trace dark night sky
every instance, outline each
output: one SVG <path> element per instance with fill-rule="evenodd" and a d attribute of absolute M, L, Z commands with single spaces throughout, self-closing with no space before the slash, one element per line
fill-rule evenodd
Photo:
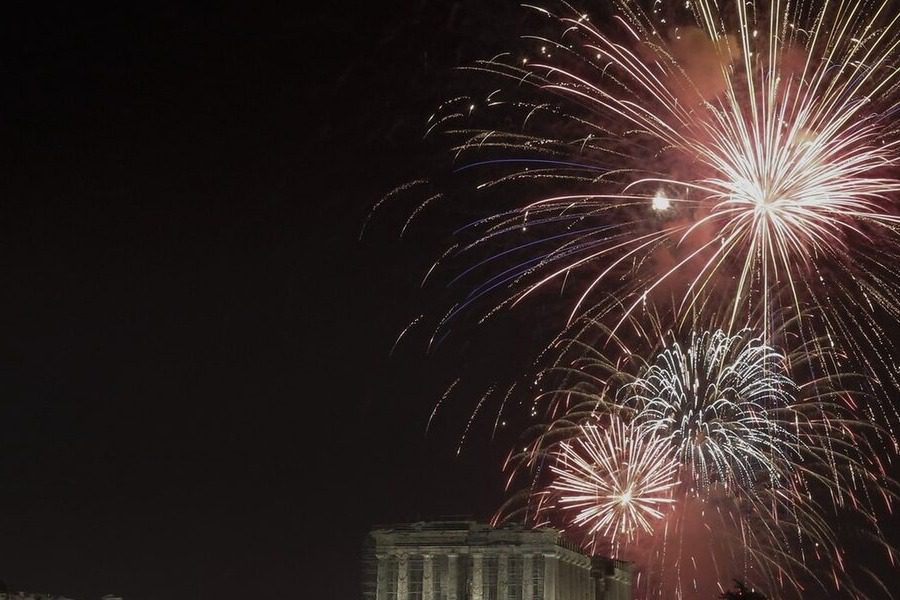
<path fill-rule="evenodd" d="M 426 115 L 442 94 L 442 79 L 454 64 L 481 56 L 477 31 L 491 28 L 469 4 L 404 1 L 360 10 L 338 2 L 310 11 L 295 2 L 282 7 L 200 8 L 123 4 L 115 8 L 40 5 L 3 19 L 3 201 L 0 267 L 3 282 L 0 361 L 0 577 L 15 589 L 57 593 L 89 600 L 114 591 L 131 600 L 221 598 L 355 598 L 358 555 L 364 532 L 374 523 L 451 513 L 488 514 L 498 498 L 494 469 L 477 440 L 460 459 L 442 436 L 424 437 L 423 425 L 442 381 L 416 350 L 388 359 L 393 338 L 417 310 L 413 282 L 420 274 L 388 223 L 360 243 L 356 237 L 368 209 L 381 195 L 423 167 L 416 149 Z"/>
<path fill-rule="evenodd" d="M 450 514 L 489 515 L 501 497 L 496 471 L 502 449 L 479 431 L 459 458 L 453 452 L 468 406 L 453 408 L 429 438 L 422 432 L 431 407 L 453 375 L 481 371 L 491 352 L 467 354 L 465 343 L 453 342 L 445 359 L 427 359 L 416 345 L 387 356 L 396 335 L 411 318 L 428 309 L 415 289 L 428 253 L 395 235 L 406 213 L 380 215 L 362 242 L 357 235 L 368 211 L 384 192 L 425 172 L 431 158 L 420 141 L 427 115 L 445 95 L 451 67 L 503 49 L 516 33 L 515 3 L 439 2 L 400 0 L 359 9 L 343 3 L 209 9 L 152 5 L 114 8 L 39 5 L 3 19 L 2 195 L 0 357 L 0 577 L 15 589 L 48 592 L 89 600 L 114 591 L 130 600 L 181 600 L 243 598 L 357 598 L 359 545 L 371 524 Z"/>

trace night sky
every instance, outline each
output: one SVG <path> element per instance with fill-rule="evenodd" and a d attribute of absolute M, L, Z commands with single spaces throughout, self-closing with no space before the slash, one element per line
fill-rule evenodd
<path fill-rule="evenodd" d="M 396 216 L 379 221 L 361 242 L 357 237 L 368 210 L 388 190 L 420 173 L 428 158 L 419 145 L 426 117 L 444 92 L 443 79 L 454 65 L 482 56 L 497 15 L 478 14 L 472 2 L 440 6 L 406 0 L 360 9 L 336 2 L 305 10 L 302 3 L 222 9 L 123 4 L 114 8 L 37 5 L 3 17 L 3 201 L 0 270 L 3 280 L 0 367 L 0 576 L 12 589 L 54 593 L 89 600 L 114 591 L 130 600 L 221 598 L 354 598 L 358 592 L 358 557 L 365 532 L 375 523 L 461 513 L 488 516 L 500 497 L 495 471 L 500 452 L 479 435 L 458 459 L 452 442 L 462 421 L 449 419 L 448 433 L 424 436 L 424 423 L 450 372 L 414 349 L 387 356 L 397 333 L 420 311 L 415 288 L 424 256 L 397 239 Z"/>
<path fill-rule="evenodd" d="M 503 499 L 498 467 L 507 446 L 480 425 L 457 457 L 455 446 L 475 398 L 447 407 L 427 437 L 424 424 L 445 387 L 459 374 L 479 381 L 499 365 L 514 369 L 515 359 L 490 346 L 485 332 L 458 331 L 437 356 L 426 356 L 421 335 L 388 354 L 404 325 L 431 307 L 417 283 L 439 244 L 426 228 L 401 241 L 397 233 L 409 213 L 402 206 L 377 213 L 361 241 L 358 234 L 372 206 L 391 188 L 429 172 L 437 152 L 422 139 L 427 117 L 452 87 L 453 67 L 501 51 L 518 33 L 516 4 L 402 0 L 359 7 L 332 2 L 310 9 L 300 2 L 221 9 L 155 5 L 107 7 L 37 5 L 3 17 L 2 197 L 0 359 L 0 578 L 12 588 L 92 600 L 111 592 L 132 600 L 358 597 L 359 557 L 365 533 L 375 524 L 463 514 L 486 519 Z M 508 349 L 532 333 L 513 323 L 504 340 Z"/>

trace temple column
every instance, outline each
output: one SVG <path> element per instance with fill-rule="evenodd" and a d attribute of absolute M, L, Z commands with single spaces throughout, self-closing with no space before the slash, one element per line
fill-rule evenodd
<path fill-rule="evenodd" d="M 458 600 L 458 593 L 457 589 L 458 583 L 458 562 L 457 564 L 458 555 L 451 553 L 447 555 L 448 559 L 447 586 L 447 600 Z"/>
<path fill-rule="evenodd" d="M 544 557 L 544 591 L 543 600 L 558 600 L 557 589 L 558 584 L 559 562 L 558 556 L 554 553 L 547 553 L 543 555 Z"/>
<path fill-rule="evenodd" d="M 522 600 L 533 600 L 533 558 L 531 554 L 527 553 L 522 555 L 522 573 L 523 587 Z"/>
<path fill-rule="evenodd" d="M 471 579 L 472 583 L 472 589 L 471 600 L 483 600 L 483 555 L 476 553 L 472 555 L 472 575 Z"/>
<path fill-rule="evenodd" d="M 585 582 L 585 596 L 586 600 L 594 600 L 594 591 L 592 583 L 591 574 L 591 565 L 589 561 L 584 574 Z"/>
<path fill-rule="evenodd" d="M 377 554 L 376 589 L 376 600 L 386 600 L 387 594 L 387 582 L 388 556 L 385 554 Z"/>
<path fill-rule="evenodd" d="M 591 577 L 591 563 L 589 562 L 587 567 L 587 571 L 584 572 L 584 584 L 587 590 L 584 596 L 588 600 L 594 600 L 594 595 L 596 591 L 594 588 L 594 581 Z"/>
<path fill-rule="evenodd" d="M 594 571 L 596 578 L 594 581 L 594 596 L 596 600 L 600 600 L 607 597 L 607 579 L 600 568 L 595 568 Z"/>
<path fill-rule="evenodd" d="M 405 553 L 400 553 L 398 558 L 397 593 L 397 600 L 408 600 L 409 594 L 409 564 L 408 555 Z"/>
<path fill-rule="evenodd" d="M 556 576 L 556 593 L 558 598 L 569 598 L 569 586 L 570 580 L 568 576 L 568 563 L 564 557 L 560 557 L 557 559 Z"/>
<path fill-rule="evenodd" d="M 507 600 L 508 596 L 509 575 L 508 564 L 508 554 L 502 553 L 497 556 L 497 596 L 498 600 Z"/>
<path fill-rule="evenodd" d="M 590 592 L 588 575 L 589 571 L 589 565 L 582 565 L 581 572 L 581 582 L 582 598 L 585 600 L 589 600 L 589 592 Z"/>
<path fill-rule="evenodd" d="M 429 554 L 424 554 L 423 557 L 422 600 L 433 600 L 434 585 L 433 581 L 434 567 L 433 557 Z"/>
<path fill-rule="evenodd" d="M 583 579 L 583 571 L 581 563 L 576 561 L 577 562 L 573 562 L 574 586 L 575 597 L 581 600 L 585 600 L 585 591 Z"/>

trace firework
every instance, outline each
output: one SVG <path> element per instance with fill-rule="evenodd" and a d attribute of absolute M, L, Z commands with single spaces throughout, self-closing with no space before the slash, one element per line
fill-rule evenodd
<path fill-rule="evenodd" d="M 644 350 L 623 360 L 616 349 L 611 356 L 588 345 L 585 329 L 576 330 L 577 343 L 561 344 L 565 351 L 550 370 L 562 377 L 560 387 L 542 394 L 536 402 L 546 406 L 544 413 L 557 415 L 510 465 L 528 481 L 523 510 L 530 521 L 560 526 L 591 549 L 637 562 L 642 578 L 637 592 L 641 598 L 713 596 L 736 575 L 786 597 L 812 584 L 831 594 L 844 593 L 863 598 L 841 542 L 849 533 L 867 532 L 875 543 L 891 552 L 878 527 L 878 511 L 891 505 L 894 488 L 876 454 L 878 429 L 854 415 L 839 378 L 818 375 L 820 355 L 810 354 L 804 345 L 784 356 L 747 330 L 728 335 L 721 330 L 705 331 L 695 326 L 645 337 Z M 789 364 L 798 373 L 813 373 L 797 382 L 787 374 Z M 594 336 L 605 338 L 605 329 Z"/>
<path fill-rule="evenodd" d="M 776 414 L 790 404 L 794 391 L 793 381 L 784 374 L 783 357 L 757 339 L 750 338 L 747 330 L 731 336 L 719 330 L 714 332 L 691 332 L 690 344 L 686 350 L 676 343 L 657 354 L 654 363 L 641 372 L 636 380 L 623 388 L 621 403 L 635 411 L 635 422 L 652 435 L 665 437 L 675 446 L 678 460 L 689 472 L 695 489 L 704 489 L 720 483 L 735 488 L 741 485 L 750 485 L 763 473 L 778 479 L 780 466 L 798 455 L 793 448 L 798 442 L 791 429 L 784 428 Z"/>
<path fill-rule="evenodd" d="M 460 96 L 433 117 L 432 130 L 450 136 L 457 171 L 476 177 L 479 206 L 495 204 L 497 211 L 458 230 L 445 266 L 464 264 L 453 284 L 471 283 L 467 295 L 452 307 L 439 328 L 470 309 L 496 315 L 499 309 L 541 300 L 557 290 L 565 295 L 569 323 L 600 305 L 608 306 L 612 332 L 651 303 L 668 306 L 670 324 L 684 323 L 699 305 L 715 300 L 726 333 L 745 327 L 757 310 L 786 320 L 762 319 L 760 337 L 768 344 L 782 343 L 771 336 L 790 322 L 795 335 L 839 345 L 843 352 L 833 371 L 866 370 L 874 420 L 900 422 L 897 409 L 876 387 L 899 384 L 889 330 L 900 315 L 900 282 L 893 272 L 898 256 L 897 165 L 900 135 L 893 118 L 900 103 L 900 22 L 886 1 L 783 3 L 779 1 L 738 3 L 731 8 L 704 0 L 669 6 L 620 0 L 596 20 L 563 4 L 558 13 L 539 7 L 538 35 L 525 37 L 528 49 L 477 63 L 463 70 L 496 83 L 483 97 Z"/>
<path fill-rule="evenodd" d="M 673 502 L 671 495 L 677 468 L 669 444 L 664 439 L 642 433 L 614 417 L 606 427 L 584 426 L 574 441 L 561 444 L 550 470 L 558 477 L 550 487 L 560 498 L 561 509 L 576 513 L 571 522 L 578 527 L 585 527 L 589 535 L 599 535 L 613 539 L 623 535 L 630 540 L 640 531 L 648 533 L 653 531 L 654 522 L 663 517 L 665 507 Z"/>

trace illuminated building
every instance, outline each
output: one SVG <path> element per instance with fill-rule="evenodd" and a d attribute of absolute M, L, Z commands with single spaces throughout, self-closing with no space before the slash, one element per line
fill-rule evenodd
<path fill-rule="evenodd" d="M 631 565 L 625 562 L 587 555 L 564 539 L 558 530 L 550 528 L 531 529 L 516 525 L 494 527 L 470 521 L 439 521 L 396 525 L 377 528 L 370 532 L 363 563 L 363 600 L 631 600 Z"/>

